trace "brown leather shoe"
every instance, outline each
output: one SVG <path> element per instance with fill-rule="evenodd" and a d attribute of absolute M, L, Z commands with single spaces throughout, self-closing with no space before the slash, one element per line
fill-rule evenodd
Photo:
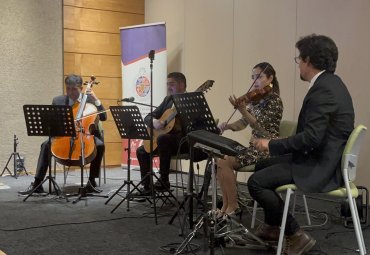
<path fill-rule="evenodd" d="M 277 243 L 279 239 L 280 229 L 281 228 L 277 226 L 273 226 L 266 224 L 262 224 L 260 225 L 259 225 L 254 233 L 254 235 L 266 242 L 275 242 Z M 253 238 L 248 235 L 243 236 L 243 238 L 247 240 L 251 240 L 255 241 Z"/>
<path fill-rule="evenodd" d="M 302 230 L 298 230 L 294 235 L 284 237 L 283 249 L 282 254 L 287 255 L 299 255 L 304 254 L 308 251 L 315 245 L 316 241 L 316 240 L 312 238 L 312 237 Z"/>

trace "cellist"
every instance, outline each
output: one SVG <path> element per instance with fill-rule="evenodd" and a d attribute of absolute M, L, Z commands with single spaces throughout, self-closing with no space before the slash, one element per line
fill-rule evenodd
<path fill-rule="evenodd" d="M 72 106 L 79 103 L 83 97 L 82 88 L 83 81 L 81 76 L 74 74 L 70 74 L 65 79 L 66 95 L 61 95 L 53 98 L 52 103 L 54 105 L 68 105 Z M 100 168 L 105 148 L 101 131 L 97 126 L 93 133 L 95 140 L 95 144 L 97 152 L 95 157 L 90 164 L 90 169 L 89 180 L 86 187 L 86 192 L 101 192 L 101 190 L 97 189 L 95 178 L 99 177 Z M 45 193 L 43 187 L 41 186 L 34 190 L 43 180 L 45 178 L 48 168 L 49 143 L 46 141 L 42 143 L 38 160 L 34 182 L 25 190 L 17 192 L 21 195 L 28 195 L 33 191 L 37 194 L 41 194 Z M 88 88 L 85 92 L 88 96 L 87 99 L 87 103 L 90 103 L 96 106 L 98 112 L 102 112 L 99 116 L 100 121 L 105 121 L 107 118 L 104 107 L 92 89 Z"/>

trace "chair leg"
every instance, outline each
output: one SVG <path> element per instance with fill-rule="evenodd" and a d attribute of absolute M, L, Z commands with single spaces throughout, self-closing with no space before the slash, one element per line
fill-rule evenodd
<path fill-rule="evenodd" d="M 66 184 L 67 175 L 66 170 L 66 168 L 63 164 L 63 168 L 64 180 L 64 184 Z"/>
<path fill-rule="evenodd" d="M 253 207 L 252 218 L 251 225 L 251 229 L 254 229 L 255 225 L 256 215 L 257 209 L 257 205 L 258 205 L 257 201 L 254 200 Z"/>
<path fill-rule="evenodd" d="M 179 188 L 178 179 L 178 169 L 179 171 L 178 166 L 178 160 L 176 157 L 176 170 L 175 174 L 176 190 L 176 198 L 180 197 L 178 195 L 178 186 Z M 182 163 L 180 158 L 180 169 L 181 169 L 180 171 L 182 172 Z"/>
<path fill-rule="evenodd" d="M 362 255 L 366 254 L 366 249 L 363 237 L 361 226 L 359 219 L 359 217 L 356 203 L 355 198 L 353 198 L 348 200 L 351 212 L 352 219 L 355 231 L 356 237 L 357 240 L 360 253 Z"/>
<path fill-rule="evenodd" d="M 282 246 L 285 232 L 285 228 L 286 224 L 287 216 L 289 208 L 290 199 L 291 195 L 294 191 L 292 189 L 288 188 L 286 194 L 285 202 L 284 207 L 283 215 L 280 229 L 280 233 L 279 238 L 277 250 L 277 255 L 280 255 L 282 251 Z"/>
<path fill-rule="evenodd" d="M 308 208 L 307 203 L 306 197 L 303 193 L 302 199 L 303 198 L 304 205 L 307 221 L 307 223 L 310 227 L 311 223 L 311 222 Z"/>
<path fill-rule="evenodd" d="M 104 184 L 106 184 L 106 164 L 105 157 L 105 153 L 104 151 L 103 160 L 103 167 L 104 175 L 103 176 L 104 180 Z"/>
<path fill-rule="evenodd" d="M 310 216 L 309 213 L 307 203 L 306 197 L 303 193 L 302 197 L 304 205 L 305 213 L 306 213 L 307 223 L 309 227 L 311 224 Z M 297 194 L 294 195 L 294 196 L 292 208 L 291 212 L 294 217 L 295 214 L 296 200 Z"/>
<path fill-rule="evenodd" d="M 295 213 L 296 201 L 297 193 L 295 193 L 293 198 L 293 202 L 291 210 L 291 213 L 294 217 Z"/>
<path fill-rule="evenodd" d="M 57 163 L 54 157 L 51 158 L 54 158 L 54 177 L 56 180 L 56 167 Z"/>
<path fill-rule="evenodd" d="M 197 173 L 198 177 L 193 176 L 195 177 L 192 179 L 194 180 L 193 185 L 194 183 L 194 189 L 197 196 L 199 193 L 199 185 L 198 187 L 199 180 L 199 164 L 197 164 Z"/>

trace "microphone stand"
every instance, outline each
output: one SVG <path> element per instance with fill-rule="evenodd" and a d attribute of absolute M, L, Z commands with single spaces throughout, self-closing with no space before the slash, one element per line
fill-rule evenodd
<path fill-rule="evenodd" d="M 149 164 L 151 175 L 150 173 L 150 178 L 151 192 L 154 205 L 154 212 L 155 224 L 158 225 L 157 214 L 156 210 L 155 195 L 153 179 L 153 127 L 153 87 L 154 89 L 153 83 L 154 85 L 153 78 L 153 62 L 155 54 L 155 50 L 149 50 L 151 51 L 147 54 L 150 60 L 150 79 L 151 83 L 150 104 L 150 135 L 150 164 Z"/>

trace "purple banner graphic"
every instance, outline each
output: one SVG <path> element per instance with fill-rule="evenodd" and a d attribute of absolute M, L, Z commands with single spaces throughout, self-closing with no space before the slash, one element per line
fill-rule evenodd
<path fill-rule="evenodd" d="M 121 53 L 122 51 L 121 60 L 124 66 L 141 59 L 148 56 L 149 50 L 155 50 L 157 53 L 166 49 L 166 28 L 164 23 L 159 25 L 153 26 L 135 27 L 131 28 L 121 29 L 120 33 L 121 35 Z M 159 38 L 159 40 L 153 40 L 153 38 Z M 140 38 L 140 40 L 137 39 Z"/>

